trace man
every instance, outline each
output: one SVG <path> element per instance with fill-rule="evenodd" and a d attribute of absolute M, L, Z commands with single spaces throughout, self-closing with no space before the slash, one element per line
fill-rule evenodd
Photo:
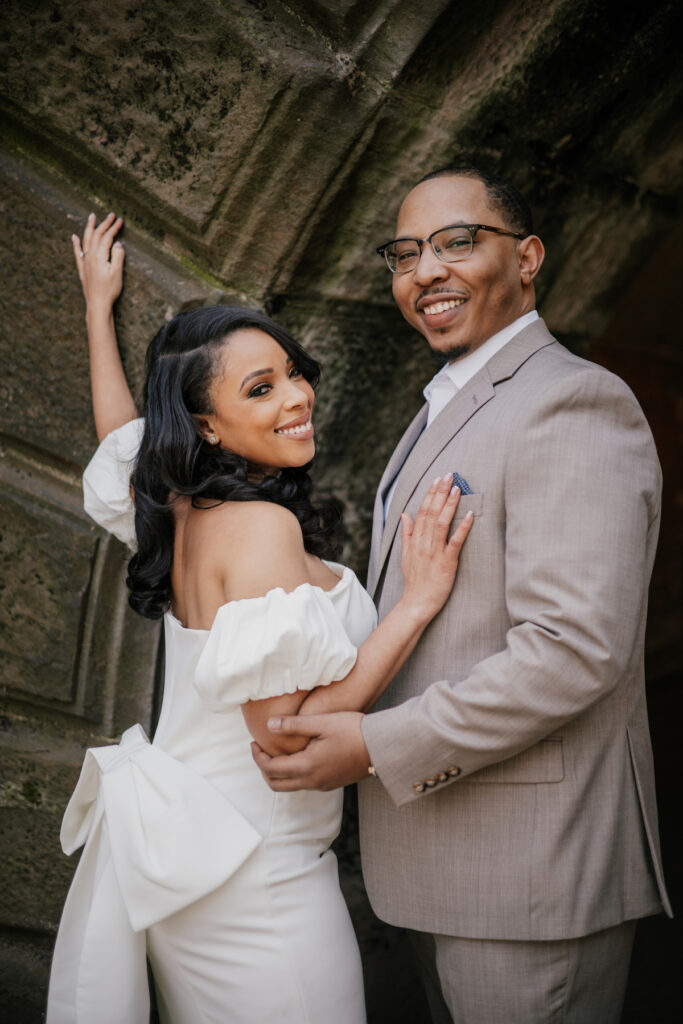
<path fill-rule="evenodd" d="M 375 508 L 369 582 L 382 618 L 401 595 L 399 514 L 414 514 L 429 482 L 451 470 L 463 489 L 458 515 L 473 509 L 475 519 L 451 597 L 373 713 L 275 720 L 270 727 L 313 737 L 304 752 L 270 759 L 256 748 L 254 756 L 274 789 L 326 788 L 366 778 L 359 788 L 363 872 L 371 902 L 380 919 L 411 929 L 427 969 L 435 962 L 444 1002 L 436 985 L 430 997 L 434 1019 L 469 1024 L 534 1024 L 549 1021 L 604 1024 L 619 1020 L 636 918 L 669 909 L 661 873 L 652 765 L 644 695 L 643 643 L 648 585 L 658 531 L 660 475 L 650 431 L 630 390 L 612 374 L 569 353 L 554 340 L 535 311 L 534 280 L 545 254 L 523 199 L 508 184 L 469 167 L 431 174 L 409 193 L 399 212 L 395 241 L 381 248 L 392 271 L 393 295 L 404 316 L 448 362 L 426 391 L 427 400 L 389 460 Z"/>

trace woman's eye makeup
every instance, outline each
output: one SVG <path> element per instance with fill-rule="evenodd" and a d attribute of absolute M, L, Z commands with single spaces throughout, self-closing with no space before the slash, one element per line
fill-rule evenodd
<path fill-rule="evenodd" d="M 249 390 L 247 394 L 247 398 L 260 397 L 268 393 L 273 387 L 273 383 L 261 381 L 261 382 L 254 384 Z M 292 365 L 287 372 L 290 379 L 303 377 L 301 369 L 297 365 Z"/>

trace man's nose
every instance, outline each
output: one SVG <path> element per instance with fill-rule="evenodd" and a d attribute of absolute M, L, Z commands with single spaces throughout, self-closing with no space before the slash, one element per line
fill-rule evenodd
<path fill-rule="evenodd" d="M 414 272 L 414 279 L 417 284 L 426 285 L 433 282 L 447 279 L 448 275 L 448 269 L 447 265 L 437 257 L 429 243 L 423 243 L 419 260 Z"/>

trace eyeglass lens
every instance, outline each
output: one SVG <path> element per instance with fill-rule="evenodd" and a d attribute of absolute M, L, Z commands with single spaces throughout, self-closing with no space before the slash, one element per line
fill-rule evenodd
<path fill-rule="evenodd" d="M 451 263 L 468 258 L 471 254 L 473 245 L 473 239 L 469 230 L 461 227 L 451 227 L 438 232 L 431 237 L 431 245 L 436 256 L 442 261 Z M 421 251 L 419 243 L 411 239 L 394 241 L 385 249 L 385 256 L 390 268 L 396 272 L 407 272 L 413 270 L 419 262 Z"/>

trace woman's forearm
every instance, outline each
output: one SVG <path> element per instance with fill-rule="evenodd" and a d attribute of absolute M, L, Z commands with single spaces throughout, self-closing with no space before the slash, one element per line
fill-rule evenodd
<path fill-rule="evenodd" d="M 115 240 L 124 223 L 121 218 L 110 212 L 98 226 L 94 214 L 89 215 L 81 240 L 75 233 L 71 238 L 76 266 L 86 303 L 86 324 L 88 336 L 93 411 L 98 440 L 102 441 L 111 431 L 136 418 L 137 410 L 124 371 L 118 347 L 113 314 L 114 305 L 122 291 L 125 254 L 122 244 Z"/>
<path fill-rule="evenodd" d="M 368 711 L 391 682 L 412 652 L 430 619 L 422 610 L 402 598 L 359 649 L 356 663 L 350 673 L 343 679 L 334 683 L 316 688 L 305 697 L 298 710 L 298 714 L 318 714 L 337 711 Z"/>
<path fill-rule="evenodd" d="M 103 305 L 89 305 L 86 314 L 86 322 L 88 335 L 93 412 L 98 440 L 102 441 L 111 431 L 136 418 L 137 409 L 125 375 L 117 343 L 112 306 Z"/>
<path fill-rule="evenodd" d="M 307 692 L 300 690 L 290 694 L 248 702 L 242 706 L 245 722 L 253 738 L 271 755 L 296 752 L 306 746 L 309 740 L 301 737 L 275 735 L 268 730 L 267 721 L 271 716 L 320 714 L 328 712 L 369 709 L 387 687 L 413 650 L 429 619 L 425 614 L 418 614 L 402 599 L 358 650 L 357 660 L 352 670 L 343 679 Z"/>

